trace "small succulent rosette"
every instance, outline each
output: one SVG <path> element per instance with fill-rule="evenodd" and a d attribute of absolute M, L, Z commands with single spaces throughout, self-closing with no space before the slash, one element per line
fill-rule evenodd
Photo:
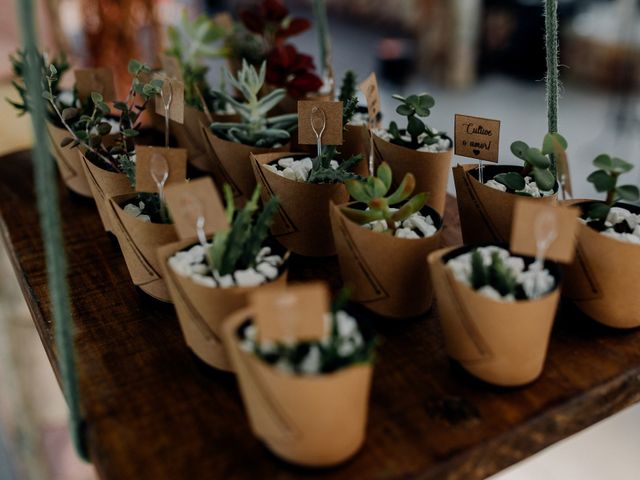
<path fill-rule="evenodd" d="M 378 315 L 393 318 L 415 317 L 429 310 L 433 301 L 433 288 L 425 260 L 427 255 L 441 247 L 442 219 L 434 209 L 426 205 L 426 194 L 420 194 L 410 198 L 415 187 L 415 180 L 411 174 L 406 175 L 395 192 L 389 194 L 392 182 L 391 169 L 384 162 L 378 169 L 376 177 L 368 177 L 364 183 L 356 180 L 347 182 L 347 187 L 355 202 L 339 206 L 332 203 L 330 212 L 332 227 L 343 281 L 352 291 L 351 300 L 360 303 Z"/>
<path fill-rule="evenodd" d="M 581 209 L 583 221 L 579 227 L 576 250 L 576 257 L 572 265 L 566 270 L 564 292 L 582 311 L 595 320 L 610 327 L 627 329 L 640 326 L 640 297 L 637 293 L 640 280 L 640 207 L 634 205 L 617 203 L 611 210 L 606 221 L 610 226 L 601 230 L 588 225 L 589 211 L 594 202 L 590 201 L 581 201 L 572 203 Z M 616 225 L 626 224 L 631 232 L 616 232 Z"/>
<path fill-rule="evenodd" d="M 157 255 L 157 251 L 159 247 L 178 241 L 174 226 L 161 217 L 158 212 L 160 207 L 157 194 L 127 194 L 111 197 L 109 201 L 112 231 L 117 238 L 133 283 L 148 295 L 160 301 L 172 302 Z"/>
<path fill-rule="evenodd" d="M 86 155 L 82 155 L 82 166 L 98 211 L 103 227 L 106 232 L 113 232 L 110 199 L 112 197 L 133 193 L 133 189 L 129 180 L 124 173 L 112 171 L 105 169 L 88 159 Z"/>
<path fill-rule="evenodd" d="M 369 398 L 373 369 L 372 364 L 375 339 L 361 330 L 357 321 L 343 311 L 326 315 L 327 329 L 331 332 L 322 340 L 296 343 L 282 342 L 262 342 L 258 339 L 256 326 L 252 321 L 256 313 L 252 306 L 232 314 L 224 323 L 224 341 L 238 377 L 240 389 L 253 433 L 275 454 L 288 462 L 309 467 L 326 467 L 336 465 L 349 459 L 361 448 L 365 440 Z"/>
<path fill-rule="evenodd" d="M 308 183 L 309 175 L 312 169 L 312 159 L 304 154 L 280 153 L 271 153 L 260 155 L 252 155 L 252 163 L 255 176 L 259 184 L 263 186 L 262 194 L 263 202 L 275 196 L 279 199 L 280 208 L 276 214 L 271 229 L 272 235 L 283 245 L 294 253 L 305 256 L 318 257 L 335 255 L 336 251 L 331 230 L 329 211 L 330 203 L 342 204 L 348 200 L 348 194 L 344 183 Z"/>
<path fill-rule="evenodd" d="M 50 122 L 46 122 L 46 126 L 50 142 L 51 153 L 55 160 L 64 183 L 72 192 L 84 197 L 92 198 L 92 193 L 82 165 L 82 156 L 80 150 L 67 144 L 66 146 L 62 146 L 63 140 L 67 138 L 68 134 L 66 130 L 57 126 Z"/>
<path fill-rule="evenodd" d="M 506 248 L 490 245 L 481 247 L 465 247 L 443 249 L 433 253 L 428 257 L 447 354 L 462 365 L 469 373 L 489 383 L 501 386 L 520 386 L 534 381 L 542 372 L 552 327 L 560 297 L 558 265 L 549 261 L 539 264 L 529 257 L 513 256 Z"/>

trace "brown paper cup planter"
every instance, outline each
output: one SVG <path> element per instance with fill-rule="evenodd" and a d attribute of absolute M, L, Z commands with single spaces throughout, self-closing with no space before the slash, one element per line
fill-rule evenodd
<path fill-rule="evenodd" d="M 257 357 L 240 348 L 238 332 L 241 325 L 251 319 L 253 312 L 247 308 L 234 313 L 224 324 L 224 342 L 238 377 L 241 392 L 252 430 L 276 455 L 290 462 L 304 466 L 319 467 L 333 466 L 347 460 L 360 449 L 365 439 L 368 404 L 372 374 L 372 366 L 368 364 L 350 366 L 332 373 L 306 376 L 285 373 L 272 367 Z"/>
<path fill-rule="evenodd" d="M 605 325 L 616 328 L 632 328 L 640 326 L 640 297 L 639 293 L 640 277 L 640 245 L 628 243 L 604 235 L 581 222 L 577 235 L 576 257 L 573 264 L 566 271 L 564 286 L 564 292 L 567 297 L 573 300 L 580 310 L 595 320 Z M 585 214 L 590 206 L 590 201 L 570 202 L 581 208 Z M 627 204 L 617 204 L 636 214 L 640 213 L 640 207 Z"/>
<path fill-rule="evenodd" d="M 109 201 L 110 197 L 133 193 L 133 189 L 126 175 L 122 173 L 111 172 L 96 165 L 90 161 L 84 156 L 82 156 L 82 165 L 101 220 L 105 231 L 112 232 L 111 222 L 112 218 L 110 213 L 111 207 Z"/>
<path fill-rule="evenodd" d="M 420 211 L 424 215 L 430 215 L 438 231 L 433 236 L 416 239 L 397 238 L 391 235 L 372 231 L 346 218 L 337 205 L 332 204 L 330 211 L 332 227 L 343 281 L 352 289 L 350 300 L 360 303 L 376 314 L 392 318 L 402 318 L 415 317 L 429 310 L 433 301 L 433 290 L 427 264 L 423 261 L 427 255 L 441 246 L 442 220 L 435 210 L 426 206 Z"/>
<path fill-rule="evenodd" d="M 506 243 L 510 239 L 513 216 L 514 203 L 522 196 L 513 193 L 503 192 L 480 183 L 478 179 L 477 164 L 466 164 L 454 166 L 453 171 L 460 220 L 463 239 L 465 244 L 500 243 Z M 521 167 L 514 165 L 484 165 L 484 180 L 492 179 L 496 174 L 512 171 L 521 171 Z M 557 201 L 557 194 L 536 199 L 537 201 L 552 203 Z"/>
<path fill-rule="evenodd" d="M 284 260 L 279 276 L 274 280 L 256 287 L 232 287 L 222 288 L 205 286 L 177 273 L 169 266 L 168 261 L 175 253 L 194 245 L 194 240 L 185 240 L 161 247 L 158 251 L 158 256 L 180 324 L 186 342 L 195 355 L 208 365 L 221 370 L 234 371 L 222 341 L 222 325 L 225 318 L 232 313 L 247 306 L 249 294 L 259 288 L 281 288 L 286 284 L 287 276 L 288 253 L 282 249 L 278 250 L 277 245 L 271 245 L 274 251 L 282 256 Z"/>
<path fill-rule="evenodd" d="M 392 170 L 396 179 L 402 179 L 407 173 L 411 173 L 415 176 L 416 182 L 415 192 L 428 192 L 429 196 L 427 200 L 428 205 L 434 208 L 440 215 L 444 214 L 446 196 L 449 172 L 451 167 L 451 160 L 453 156 L 453 149 L 440 153 L 421 152 L 391 143 L 373 134 L 374 146 L 376 153 L 376 166 L 383 161 L 388 163 Z"/>
<path fill-rule="evenodd" d="M 177 236 L 173 224 L 165 224 L 146 222 L 134 217 L 122 209 L 129 203 L 135 203 L 136 193 L 112 197 L 109 201 L 112 231 L 117 238 L 133 283 L 144 292 L 154 298 L 166 302 L 171 302 L 171 298 L 162 273 L 157 255 L 157 250 L 160 246 L 177 241 Z"/>
<path fill-rule="evenodd" d="M 362 161 L 355 166 L 354 172 L 362 176 L 369 176 L 369 132 L 366 125 L 355 125 L 347 124 L 344 133 L 344 142 L 338 149 L 343 160 L 359 154 L 362 155 Z"/>
<path fill-rule="evenodd" d="M 271 229 L 272 235 L 289 250 L 299 255 L 315 257 L 331 256 L 336 254 L 329 215 L 329 206 L 331 202 L 339 204 L 348 202 L 349 196 L 344 184 L 312 184 L 287 179 L 267 169 L 263 166 L 274 162 L 281 158 L 299 155 L 288 153 L 271 153 L 260 155 L 252 155 L 252 163 L 258 183 L 262 185 L 262 199 L 265 203 L 271 196 L 277 196 L 279 203 L 279 209 L 275 216 Z"/>
<path fill-rule="evenodd" d="M 289 148 L 288 144 L 279 148 L 265 149 L 224 140 L 218 137 L 206 126 L 201 124 L 202 135 L 205 140 L 210 157 L 213 162 L 213 173 L 214 179 L 219 188 L 228 183 L 232 188 L 236 201 L 243 203 L 250 198 L 256 186 L 256 182 L 251 163 L 250 154 L 264 154 L 274 152 L 286 152 Z"/>
<path fill-rule="evenodd" d="M 49 136 L 51 153 L 54 157 L 64 183 L 70 190 L 77 194 L 85 197 L 92 198 L 92 194 L 82 164 L 81 154 L 79 148 L 62 147 L 60 144 L 63 139 L 69 136 L 67 130 L 62 128 L 57 127 L 49 122 L 46 122 L 47 131 Z"/>
<path fill-rule="evenodd" d="M 556 285 L 553 291 L 538 299 L 509 302 L 496 301 L 477 292 L 470 287 L 456 280 L 446 265 L 447 261 L 474 248 L 466 246 L 458 248 L 448 248 L 431 253 L 428 258 L 447 354 L 462 365 L 469 373 L 489 383 L 501 386 L 520 386 L 533 381 L 542 373 L 551 330 L 560 296 L 558 268 L 548 261 L 545 266 L 556 279 Z"/>

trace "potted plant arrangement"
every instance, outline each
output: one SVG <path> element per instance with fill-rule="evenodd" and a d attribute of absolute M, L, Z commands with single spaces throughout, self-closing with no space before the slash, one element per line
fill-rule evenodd
<path fill-rule="evenodd" d="M 171 129 L 180 147 L 187 149 L 189 162 L 201 171 L 212 172 L 212 166 L 201 133 L 201 124 L 208 125 L 215 121 L 237 121 L 237 115 L 228 102 L 221 99 L 213 92 L 206 78 L 209 67 L 203 64 L 204 59 L 224 56 L 227 50 L 223 47 L 215 47 L 214 44 L 222 40 L 226 33 L 226 29 L 204 15 L 190 21 L 184 9 L 180 23 L 180 27 L 170 26 L 167 31 L 169 47 L 164 54 L 175 59 L 179 67 L 179 76 L 184 85 L 184 125 L 171 120 Z M 222 76 L 220 90 L 225 91 L 224 77 Z"/>
<path fill-rule="evenodd" d="M 412 174 L 406 174 L 395 191 L 390 193 L 392 182 L 392 170 L 384 161 L 377 169 L 377 176 L 370 176 L 364 182 L 349 179 L 346 183 L 347 191 L 356 202 L 341 206 L 331 205 L 331 223 L 343 280 L 352 290 L 352 300 L 362 304 L 375 313 L 387 317 L 399 318 L 416 316 L 425 312 L 430 308 L 433 300 L 433 289 L 425 259 L 427 255 L 441 246 L 442 219 L 434 209 L 426 205 L 427 193 L 413 194 L 416 182 Z M 393 252 L 393 261 L 380 261 Z"/>
<path fill-rule="evenodd" d="M 482 178 L 478 166 L 473 164 L 459 165 L 453 168 L 463 240 L 467 244 L 474 244 L 491 242 L 502 243 L 508 241 L 511 230 L 514 204 L 522 196 L 533 197 L 542 202 L 556 202 L 559 185 L 554 172 L 553 158 L 565 154 L 568 142 L 558 133 L 549 133 L 544 136 L 542 148 L 531 147 L 522 141 L 512 142 L 511 152 L 525 163 L 522 167 L 515 165 L 491 165 L 482 167 Z"/>
<path fill-rule="evenodd" d="M 158 253 L 186 342 L 195 354 L 208 365 L 223 370 L 233 370 L 222 343 L 222 322 L 231 313 L 247 305 L 247 295 L 256 290 L 286 283 L 288 253 L 276 243 L 268 239 L 269 227 L 277 208 L 277 202 L 275 198 L 265 203 L 264 208 L 258 213 L 260 186 L 256 187 L 249 201 L 241 208 L 235 208 L 231 186 L 225 185 L 226 216 L 230 226 L 227 230 L 217 232 L 208 243 L 204 237 L 199 244 L 190 239 L 162 247 Z"/>
<path fill-rule="evenodd" d="M 375 150 L 378 164 L 383 161 L 388 163 L 396 175 L 403 177 L 407 173 L 415 174 L 416 184 L 416 190 L 430 193 L 429 203 L 441 216 L 444 212 L 447 185 L 451 159 L 453 154 L 452 141 L 445 133 L 436 130 L 425 124 L 422 118 L 427 118 L 435 104 L 435 100 L 428 93 L 403 97 L 399 95 L 392 96 L 401 103 L 395 110 L 400 115 L 407 118 L 407 128 L 400 129 L 396 122 L 391 122 L 388 129 L 376 129 L 372 131 Z"/>
<path fill-rule="evenodd" d="M 354 172 L 366 177 L 369 173 L 368 161 L 370 152 L 369 145 L 368 114 L 366 106 L 362 106 L 358 104 L 354 110 L 352 115 L 347 120 L 344 132 L 344 140 L 340 149 L 341 159 L 347 159 L 359 155 L 362 157 L 362 161 L 354 168 Z M 356 75 L 352 70 L 348 70 L 345 74 L 343 78 L 338 99 L 346 105 L 352 98 L 356 98 Z"/>
<path fill-rule="evenodd" d="M 550 334 L 560 296 L 558 265 L 549 261 L 539 262 L 531 258 L 513 255 L 506 248 L 491 245 L 480 247 L 465 247 L 443 249 L 432 253 L 428 258 L 440 316 L 447 354 L 460 363 L 469 373 L 489 383 L 501 386 L 517 386 L 529 383 L 536 379 L 542 372 Z"/>
<path fill-rule="evenodd" d="M 46 126 L 50 141 L 51 153 L 55 160 L 64 183 L 71 191 L 81 196 L 92 198 L 91 192 L 81 164 L 81 158 L 77 150 L 71 147 L 71 143 L 66 140 L 67 132 L 54 108 L 49 103 Z M 37 59 L 42 73 L 42 90 L 47 91 L 49 87 L 47 81 L 49 76 L 51 83 L 51 91 L 56 99 L 56 108 L 61 111 L 71 108 L 76 109 L 84 114 L 90 114 L 94 106 L 90 99 L 84 103 L 78 98 L 76 90 L 62 92 L 59 84 L 61 77 L 70 69 L 65 56 L 54 57 L 49 64 L 44 55 L 39 55 Z M 29 100 L 23 77 L 26 67 L 26 57 L 24 52 L 19 51 L 14 55 L 10 56 L 14 77 L 13 84 L 20 98 L 16 101 L 7 100 L 18 110 L 20 116 L 29 112 Z M 80 122 L 80 115 L 73 119 L 68 119 L 71 127 L 76 127 L 75 123 Z M 57 75 L 51 75 L 50 64 L 55 70 Z"/>
<path fill-rule="evenodd" d="M 575 201 L 571 203 L 580 208 L 582 213 L 577 242 L 576 259 L 566 273 L 564 289 L 567 296 L 573 300 L 580 309 L 596 321 L 615 328 L 632 328 L 640 326 L 640 299 L 637 294 L 637 286 L 640 279 L 638 268 L 640 261 L 640 207 L 626 202 L 637 202 L 640 197 L 637 185 L 619 185 L 619 176 L 632 170 L 633 166 L 621 159 L 604 154 L 597 157 L 593 162 L 597 169 L 588 178 L 598 192 L 606 193 L 606 201 Z"/>
<path fill-rule="evenodd" d="M 323 91 L 323 82 L 316 72 L 313 59 L 310 55 L 300 53 L 294 45 L 286 42 L 288 38 L 299 34 L 309 29 L 312 23 L 307 19 L 291 16 L 288 9 L 282 0 L 263 0 L 258 7 L 243 9 L 239 14 L 241 24 L 237 26 L 227 40 L 230 64 L 233 70 L 240 68 L 241 63 L 245 60 L 256 67 L 266 60 L 266 77 L 267 89 L 282 88 L 286 90 L 287 95 L 276 109 L 277 113 L 295 113 L 297 100 L 311 97 L 328 100 L 332 98 L 332 90 Z"/>
<path fill-rule="evenodd" d="M 224 323 L 224 342 L 237 375 L 242 396 L 253 433 L 275 454 L 285 460 L 302 466 L 323 467 L 336 465 L 353 456 L 364 444 L 376 338 L 359 322 L 343 310 L 340 303 L 335 302 L 331 312 L 324 315 L 324 336 L 318 340 L 303 340 L 286 339 L 275 341 L 263 341 L 254 319 L 258 311 L 254 304 L 231 315 Z"/>
<path fill-rule="evenodd" d="M 330 203 L 342 204 L 348 200 L 348 194 L 344 184 L 345 180 L 362 178 L 351 170 L 362 160 L 359 155 L 340 162 L 336 146 L 323 146 L 320 155 L 313 158 L 305 154 L 279 153 L 252 155 L 252 160 L 255 176 L 258 182 L 263 185 L 263 201 L 276 195 L 280 202 L 280 208 L 271 230 L 280 243 L 296 254 L 317 257 L 335 255 L 336 251 L 331 230 L 329 211 Z M 343 128 L 355 105 L 355 98 L 343 108 Z"/>
<path fill-rule="evenodd" d="M 230 84 L 238 90 L 244 98 L 244 102 L 237 100 L 224 91 L 216 92 L 219 96 L 229 103 L 240 116 L 240 122 L 214 122 L 208 127 L 202 126 L 203 134 L 214 164 L 214 177 L 219 187 L 225 183 L 230 184 L 237 202 L 245 201 L 251 196 L 256 184 L 249 157 L 251 153 L 260 154 L 287 150 L 292 133 L 297 127 L 297 114 L 289 114 L 272 117 L 267 117 L 268 113 L 283 99 L 286 93 L 283 89 L 277 89 L 259 98 L 259 93 L 262 89 L 265 81 L 266 65 L 263 61 L 259 72 L 245 61 L 235 79 L 225 68 L 225 76 Z"/>

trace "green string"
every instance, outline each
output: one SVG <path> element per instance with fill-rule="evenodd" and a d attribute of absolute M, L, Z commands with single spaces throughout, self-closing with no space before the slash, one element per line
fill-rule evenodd
<path fill-rule="evenodd" d="M 328 20 L 326 6 L 326 2 L 323 0 L 313 0 L 313 10 L 316 21 L 316 26 L 318 33 L 320 56 L 320 68 L 321 74 L 325 75 L 330 74 L 331 58 L 331 48 L 330 37 L 328 29 Z"/>
<path fill-rule="evenodd" d="M 88 456 L 84 434 L 84 423 L 80 411 L 78 385 L 74 361 L 73 326 L 66 274 L 66 260 L 61 229 L 61 220 L 58 205 L 58 193 L 55 168 L 49 155 L 48 144 L 45 128 L 45 107 L 41 89 L 41 76 L 34 20 L 33 0 L 21 0 L 17 2 L 23 43 L 27 60 L 26 64 L 25 81 L 31 104 L 31 116 L 35 142 L 32 153 L 37 201 L 47 266 L 48 287 L 50 295 L 55 329 L 55 339 L 63 387 L 70 411 L 70 427 L 73 443 L 80 457 L 86 460 Z"/>
<path fill-rule="evenodd" d="M 549 133 L 558 133 L 558 97 L 559 93 L 558 36 L 557 0 L 545 0 L 545 6 L 544 10 L 545 20 L 545 35 L 546 53 L 547 73 L 546 78 L 548 129 Z"/>

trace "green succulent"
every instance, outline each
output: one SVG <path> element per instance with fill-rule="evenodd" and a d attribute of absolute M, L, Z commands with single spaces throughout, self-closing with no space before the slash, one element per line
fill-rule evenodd
<path fill-rule="evenodd" d="M 225 29 L 203 14 L 194 20 L 190 21 L 185 9 L 182 14 L 179 26 L 170 26 L 167 31 L 169 47 L 165 53 L 177 59 L 180 63 L 184 85 L 184 103 L 202 110 L 204 109 L 202 102 L 206 102 L 208 107 L 212 106 L 213 98 L 210 92 L 210 88 L 205 77 L 210 67 L 202 64 L 204 60 L 212 58 L 222 57 L 227 54 L 227 48 L 213 45 L 225 37 L 226 33 Z"/>
<path fill-rule="evenodd" d="M 352 198 L 368 207 L 366 211 L 350 207 L 342 207 L 341 210 L 346 217 L 359 224 L 363 225 L 375 221 L 385 220 L 389 233 L 394 233 L 396 229 L 396 222 L 401 222 L 422 209 L 427 199 L 427 193 L 420 193 L 411 197 L 416 185 L 415 178 L 410 172 L 406 174 L 398 187 L 392 194 L 388 195 L 392 184 L 392 171 L 387 163 L 383 162 L 378 168 L 375 176 L 367 177 L 365 181 L 351 180 L 346 182 L 347 189 Z M 396 211 L 390 209 L 396 205 L 400 206 Z"/>
<path fill-rule="evenodd" d="M 432 109 L 435 105 L 435 101 L 433 97 L 427 94 L 413 95 L 405 97 L 395 94 L 392 97 L 401 103 L 396 109 L 396 113 L 407 118 L 407 127 L 404 129 L 400 129 L 395 121 L 390 122 L 388 131 L 391 136 L 391 143 L 413 149 L 418 149 L 423 146 L 428 145 L 432 145 L 438 142 L 443 138 L 447 138 L 446 135 L 435 131 L 427 125 L 420 119 L 429 117 Z M 410 135 L 410 141 L 403 138 L 406 135 Z"/>
<path fill-rule="evenodd" d="M 207 254 L 207 262 L 211 269 L 217 271 L 222 276 L 232 274 L 238 270 L 244 270 L 256 265 L 256 257 L 263 245 L 268 235 L 270 226 L 278 207 L 278 201 L 276 197 L 271 197 L 260 213 L 256 216 L 261 189 L 260 184 L 256 187 L 251 198 L 242 209 L 235 209 L 232 188 L 226 183 L 223 188 L 226 206 L 226 218 L 231 226 L 228 230 L 216 233 Z"/>
<path fill-rule="evenodd" d="M 519 192 L 525 188 L 526 183 L 524 177 L 528 175 L 532 176 L 540 190 L 550 191 L 555 189 L 556 185 L 556 176 L 552 169 L 552 156 L 556 155 L 564 154 L 568 145 L 566 139 L 558 133 L 547 133 L 544 138 L 542 149 L 531 147 L 523 141 L 516 141 L 511 144 L 511 152 L 517 157 L 525 162 L 523 173 L 513 172 L 502 173 L 495 176 L 494 180 L 504 185 L 511 190 L 523 195 L 527 194 Z"/>
<path fill-rule="evenodd" d="M 211 124 L 210 128 L 216 135 L 229 141 L 264 148 L 270 148 L 277 144 L 287 143 L 290 139 L 291 133 L 297 129 L 297 114 L 289 114 L 271 117 L 267 117 L 268 112 L 274 108 L 285 96 L 287 92 L 283 89 L 276 89 L 260 98 L 258 96 L 264 85 L 266 70 L 266 62 L 262 63 L 259 72 L 244 60 L 242 66 L 235 79 L 225 67 L 224 75 L 227 81 L 240 92 L 244 98 L 244 102 L 237 100 L 224 91 L 218 91 L 214 93 L 228 102 L 241 117 L 241 122 L 218 122 Z"/>
<path fill-rule="evenodd" d="M 492 252 L 491 264 L 487 266 L 484 265 L 483 257 L 477 248 L 471 253 L 471 263 L 472 269 L 470 281 L 473 288 L 477 290 L 485 286 L 489 286 L 496 290 L 503 296 L 511 295 L 517 299 L 522 299 L 526 297 L 518 283 L 516 278 L 512 272 L 500 257 L 498 252 Z"/>
<path fill-rule="evenodd" d="M 619 158 L 608 156 L 610 155 L 602 154 L 594 159 L 593 164 L 598 169 L 589 175 L 587 180 L 593 184 L 597 192 L 607 192 L 606 201 L 593 203 L 588 213 L 590 218 L 596 220 L 605 221 L 611 208 L 617 202 L 621 200 L 632 202 L 637 201 L 640 197 L 640 192 L 637 186 L 629 184 L 627 185 L 617 185 L 620 175 L 627 173 L 633 169 L 633 165 Z"/>

